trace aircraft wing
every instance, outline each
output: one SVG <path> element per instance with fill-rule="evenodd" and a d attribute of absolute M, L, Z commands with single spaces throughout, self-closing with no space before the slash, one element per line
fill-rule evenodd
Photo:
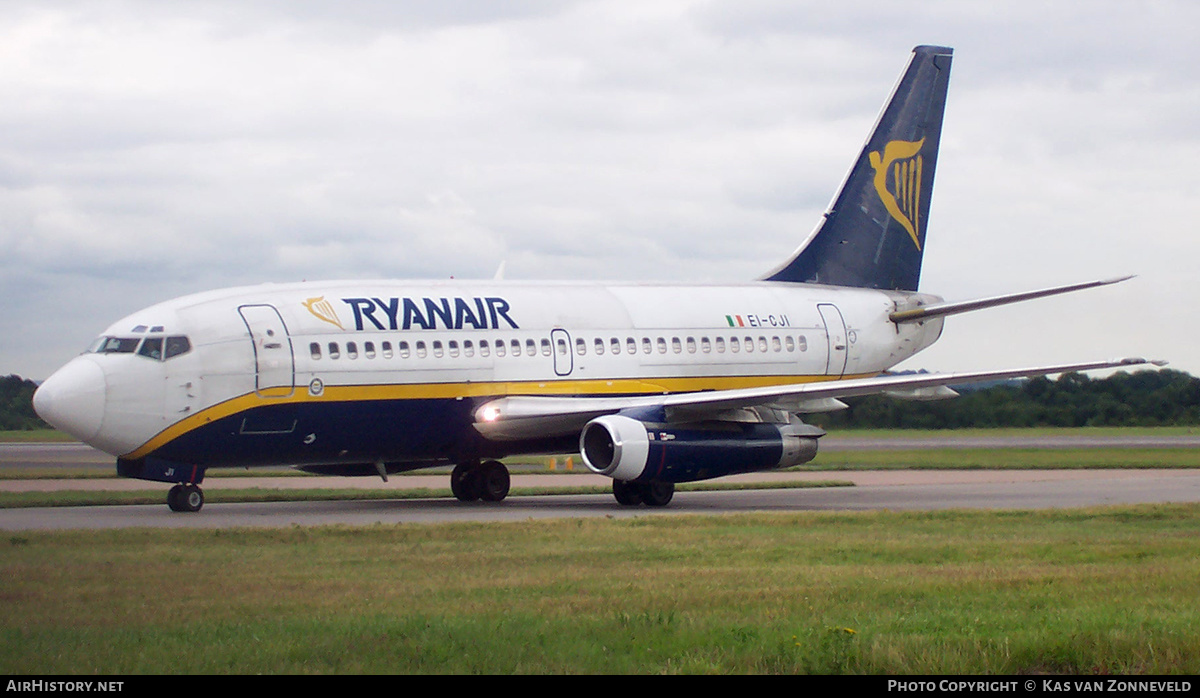
<path fill-rule="evenodd" d="M 1124 358 L 1105 361 L 990 371 L 935 374 L 880 375 L 875 377 L 726 390 L 718 390 L 631 397 L 585 397 L 511 396 L 489 401 L 475 411 L 475 428 L 486 438 L 502 441 L 561 435 L 581 430 L 587 422 L 599 416 L 628 410 L 665 409 L 669 418 L 684 421 L 721 418 L 723 414 L 746 408 L 767 408 L 795 412 L 824 411 L 823 405 L 833 400 L 892 391 L 908 391 L 946 386 L 1110 368 L 1121 368 L 1150 364 L 1160 366 L 1166 363 L 1139 358 Z"/>

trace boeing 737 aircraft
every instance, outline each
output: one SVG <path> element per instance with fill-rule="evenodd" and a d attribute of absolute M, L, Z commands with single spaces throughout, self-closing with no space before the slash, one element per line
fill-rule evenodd
<path fill-rule="evenodd" d="M 759 281 L 733 285 L 384 281 L 313 282 L 236 288 L 192 295 L 143 309 L 109 326 L 91 347 L 46 380 L 34 397 L 35 408 L 48 423 L 116 457 L 117 470 L 123 476 L 173 483 L 167 502 L 174 511 L 198 511 L 204 502 L 200 485 L 209 467 L 287 465 L 318 474 L 381 475 L 452 463 L 451 488 L 460 501 L 505 499 L 510 473 L 498 459 L 515 454 L 580 452 L 587 468 L 612 478 L 614 496 L 622 505 L 666 505 L 678 483 L 801 464 L 814 458 L 822 432 L 798 416 L 845 407 L 840 398 L 883 392 L 916 400 L 954 395 L 948 385 L 1148 363 L 1130 359 L 958 374 L 887 375 L 885 371 L 929 346 L 940 336 L 945 316 L 1120 281 L 1112 279 L 954 304 L 917 291 L 952 54 L 947 47 L 919 46 L 823 219 L 794 255 Z"/>

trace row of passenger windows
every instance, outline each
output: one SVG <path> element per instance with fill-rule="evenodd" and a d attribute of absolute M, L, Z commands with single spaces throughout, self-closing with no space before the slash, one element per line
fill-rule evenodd
<path fill-rule="evenodd" d="M 632 337 L 595 338 L 591 343 L 582 338 L 575 338 L 575 353 L 583 357 L 589 353 L 589 345 L 595 355 L 645 354 L 690 353 L 716 354 L 747 352 L 806 352 L 808 348 L 806 336 L 789 336 L 701 337 L 641 338 L 640 342 Z M 496 356 L 550 356 L 554 353 L 565 357 L 569 351 L 566 339 L 559 337 L 552 343 L 549 338 L 523 340 L 479 340 L 477 344 L 472 340 L 434 340 L 428 343 L 423 340 L 397 342 L 394 351 L 392 341 L 381 341 L 378 350 L 374 341 L 362 342 L 361 355 L 370 360 L 378 355 L 388 360 L 397 354 L 400 358 L 433 356 L 439 358 L 447 355 L 451 357 Z M 325 346 L 318 342 L 310 342 L 310 356 L 317 361 L 324 355 L 331 359 L 340 359 L 343 353 L 341 342 L 328 342 Z M 345 357 L 356 360 L 360 354 L 359 342 L 345 342 Z"/>

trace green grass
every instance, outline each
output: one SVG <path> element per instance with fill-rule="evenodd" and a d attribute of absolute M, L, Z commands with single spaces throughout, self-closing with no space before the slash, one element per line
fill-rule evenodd
<path fill-rule="evenodd" d="M 140 530 L 22 533 L 0 538 L 0 671 L 10 674 L 139 673 L 655 673 L 1118 674 L 1200 673 L 1200 611 L 1194 601 L 1200 572 L 1200 505 L 1164 505 L 1047 512 L 820 513 L 535 521 L 501 524 L 392 525 L 262 530 Z"/>
<path fill-rule="evenodd" d="M 14 430 L 0 431 L 0 443 L 53 442 L 73 442 L 77 440 L 66 434 L 54 429 L 40 429 L 38 430 Z"/>

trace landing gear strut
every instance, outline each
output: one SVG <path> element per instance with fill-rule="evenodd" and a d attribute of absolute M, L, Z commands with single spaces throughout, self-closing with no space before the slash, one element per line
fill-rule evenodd
<path fill-rule="evenodd" d="M 674 483 L 656 481 L 645 483 L 613 480 L 613 494 L 619 504 L 626 506 L 636 506 L 644 503 L 648 506 L 660 507 L 665 506 L 672 500 L 675 487 Z"/>
<path fill-rule="evenodd" d="M 177 484 L 168 491 L 167 502 L 170 509 L 175 512 L 197 512 L 202 508 L 204 501 L 204 495 L 202 490 L 199 486 L 192 484 Z"/>
<path fill-rule="evenodd" d="M 506 467 L 498 461 L 458 463 L 451 475 L 451 488 L 454 495 L 458 500 L 466 502 L 481 500 L 491 502 L 501 502 L 508 494 L 510 487 L 510 475 Z"/>

